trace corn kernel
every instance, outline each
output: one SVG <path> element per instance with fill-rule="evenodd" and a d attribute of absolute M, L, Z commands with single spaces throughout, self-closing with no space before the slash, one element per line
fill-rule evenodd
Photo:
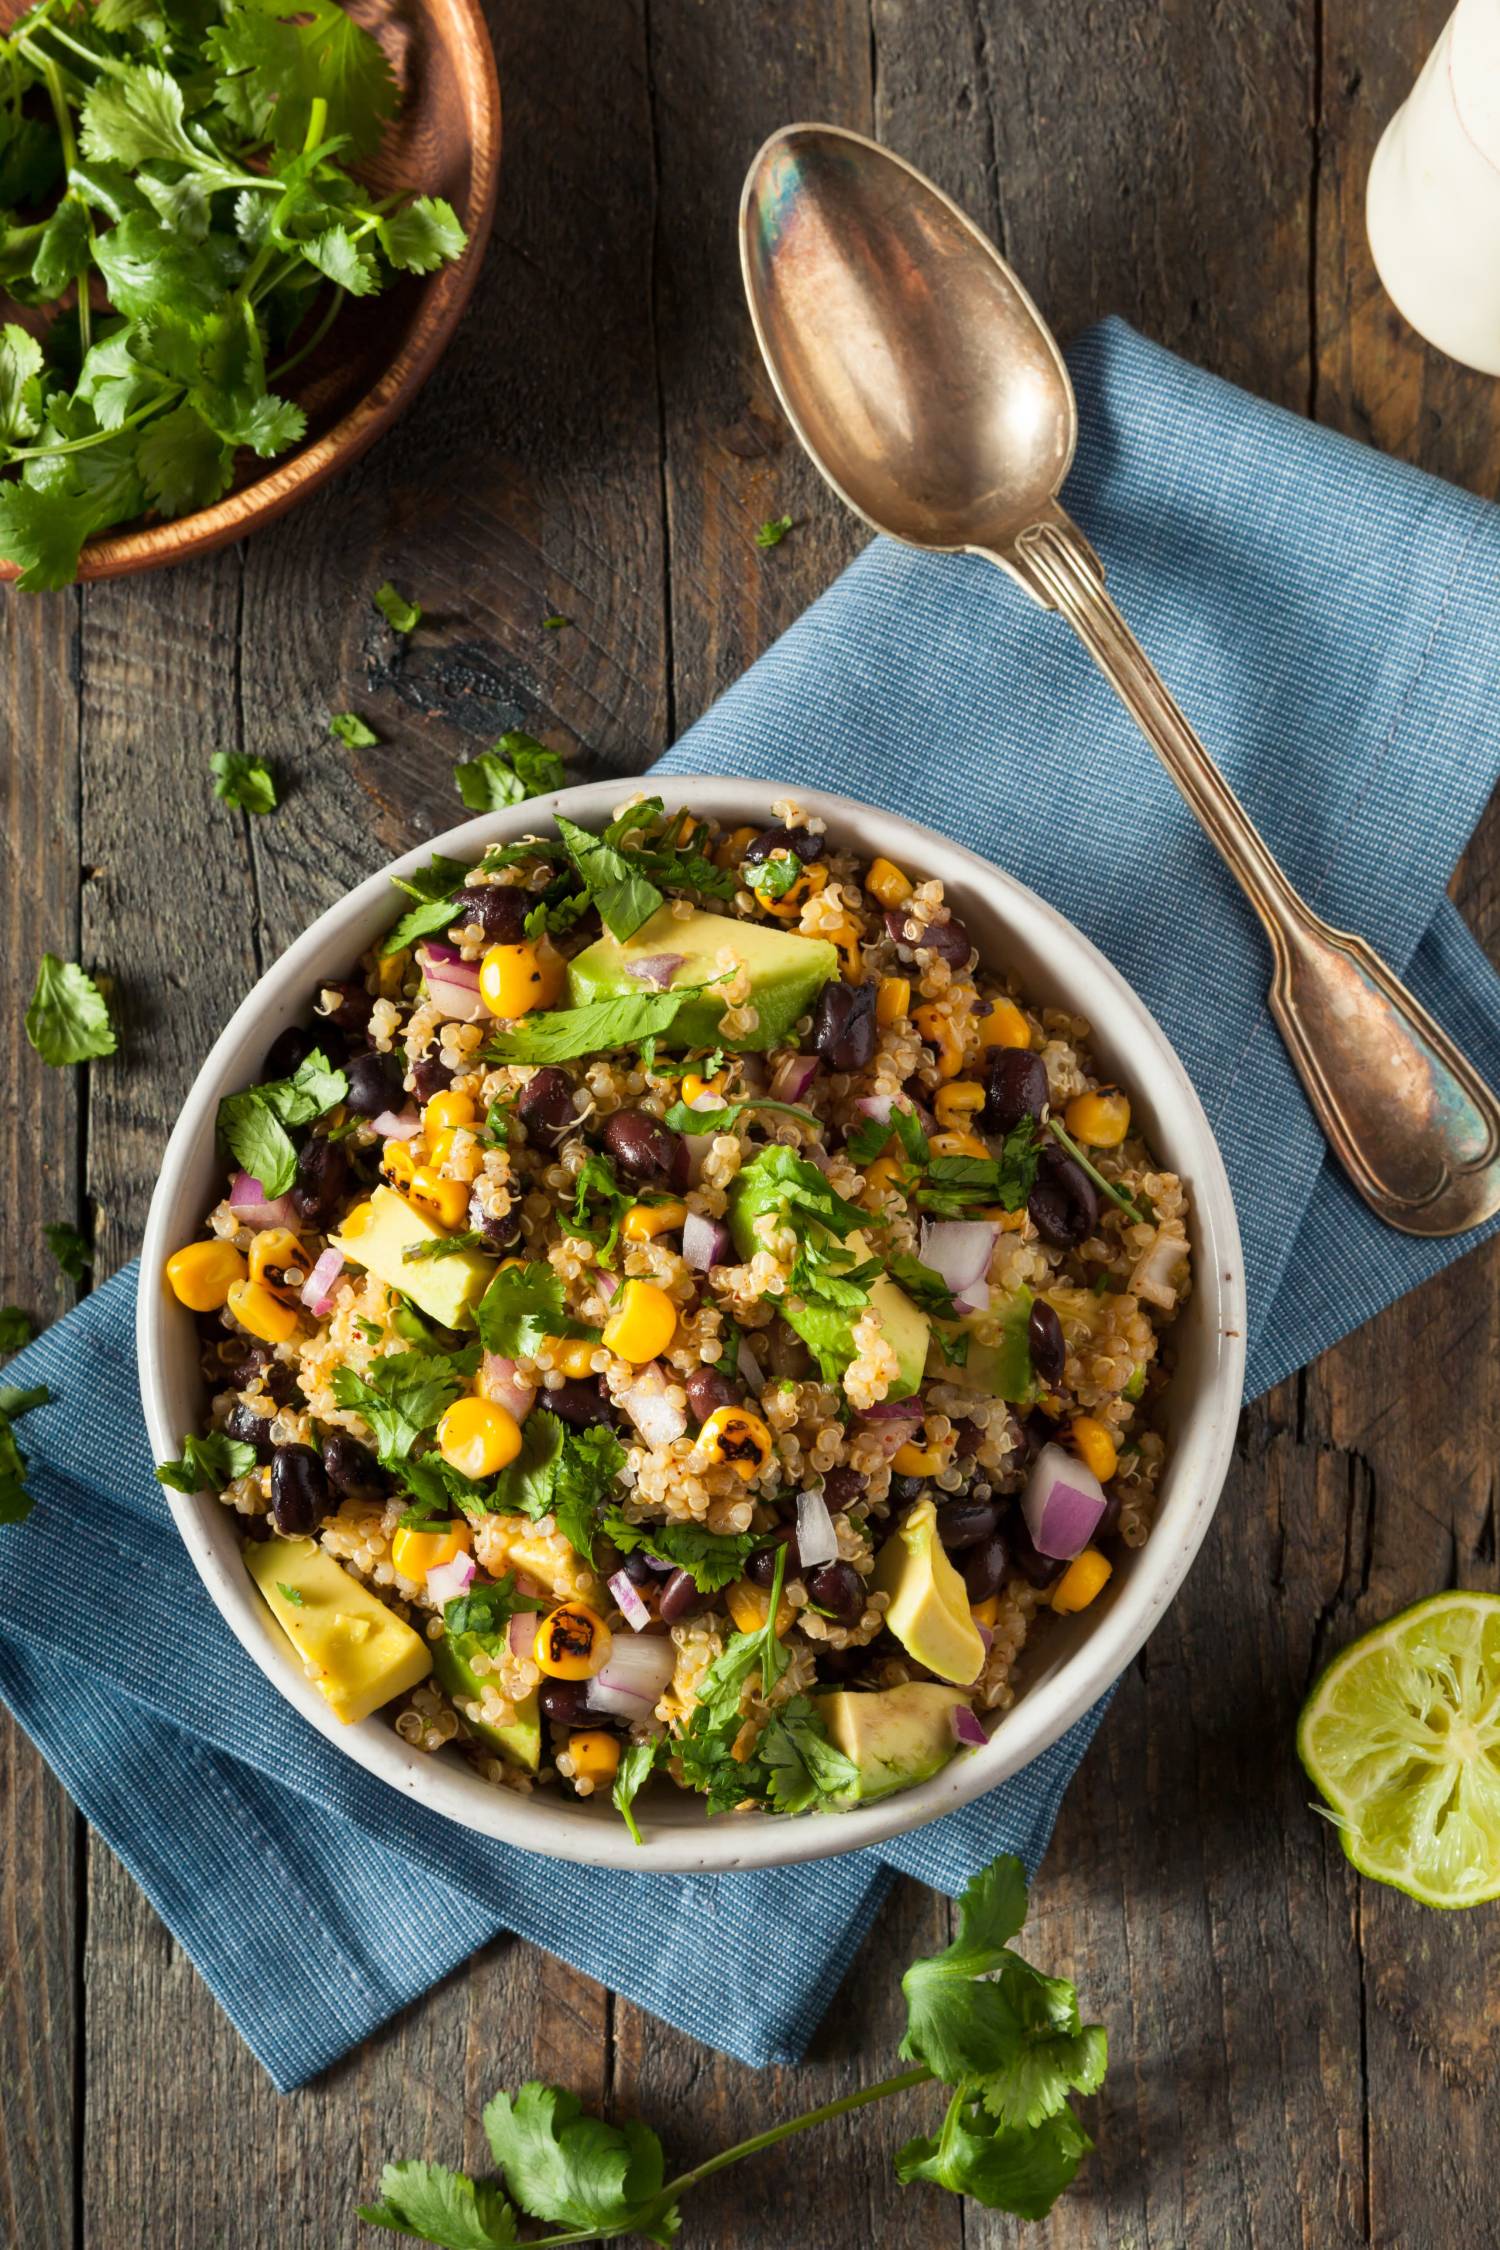
<path fill-rule="evenodd" d="M 382 1149 L 381 1170 L 384 1178 L 394 1186 L 409 1187 L 416 1169 L 416 1162 L 409 1143 L 403 1140 L 393 1139 L 385 1142 Z"/>
<path fill-rule="evenodd" d="M 560 993 L 565 965 L 546 942 L 492 945 L 483 956 L 480 971 L 480 995 L 492 1015 L 511 1021 L 534 1009 L 551 1007 Z"/>
<path fill-rule="evenodd" d="M 619 1739 L 605 1729 L 575 1732 L 568 1738 L 568 1752 L 573 1764 L 574 1781 L 587 1781 L 596 1788 L 612 1784 L 618 1771 L 621 1755 Z"/>
<path fill-rule="evenodd" d="M 802 907 L 806 901 L 822 891 L 828 879 L 827 869 L 819 863 L 804 868 L 781 897 L 773 899 L 757 896 L 764 910 L 777 918 L 791 922 L 799 920 Z"/>
<path fill-rule="evenodd" d="M 655 1204 L 636 1204 L 626 1212 L 621 1223 L 621 1233 L 627 1241 L 641 1243 L 681 1228 L 688 1215 L 686 1205 L 678 1200 Z"/>
<path fill-rule="evenodd" d="M 597 1346 L 593 1339 L 574 1339 L 548 1338 L 550 1364 L 570 1379 L 581 1380 L 593 1375 L 592 1359 Z"/>
<path fill-rule="evenodd" d="M 246 1278 L 246 1261 L 232 1243 L 215 1239 L 188 1244 L 171 1255 L 165 1265 L 165 1277 L 178 1301 L 197 1313 L 217 1310 L 226 1303 L 231 1287 Z"/>
<path fill-rule="evenodd" d="M 341 1237 L 352 1241 L 367 1231 L 374 1214 L 374 1206 L 372 1200 L 366 1199 L 353 1207 L 343 1218 L 340 1228 Z"/>
<path fill-rule="evenodd" d="M 575 1600 L 549 1612 L 539 1626 L 534 1645 L 534 1658 L 540 1670 L 548 1677 L 567 1680 L 581 1680 L 593 1677 L 608 1661 L 612 1647 L 612 1635 L 604 1619 L 586 1604 Z"/>
<path fill-rule="evenodd" d="M 255 1237 L 249 1253 L 249 1276 L 285 1302 L 298 1303 L 301 1283 L 289 1284 L 285 1278 L 287 1269 L 299 1271 L 304 1281 L 311 1268 L 311 1262 L 297 1237 L 287 1228 L 278 1227 L 261 1230 Z"/>
<path fill-rule="evenodd" d="M 935 1476 L 946 1467 L 953 1451 L 954 1439 L 950 1437 L 939 1444 L 923 1446 L 909 1439 L 896 1451 L 891 1460 L 892 1469 L 898 1474 L 912 1476 Z"/>
<path fill-rule="evenodd" d="M 723 868 L 736 866 L 743 861 L 744 854 L 759 831 L 752 826 L 743 825 L 736 828 L 723 838 L 716 847 L 713 856 L 716 864 Z"/>
<path fill-rule="evenodd" d="M 839 959 L 843 981 L 857 986 L 864 982 L 864 965 L 860 936 L 857 926 L 847 917 L 836 924 L 819 932 L 822 938 L 833 943 Z"/>
<path fill-rule="evenodd" d="M 887 975 L 880 978 L 877 988 L 875 1018 L 880 1026 L 888 1026 L 898 1021 L 908 1013 L 911 993 L 910 980 L 904 977 Z"/>
<path fill-rule="evenodd" d="M 275 1345 L 287 1340 L 297 1331 L 298 1319 L 296 1312 L 259 1283 L 247 1279 L 232 1283 L 227 1293 L 228 1309 L 238 1323 L 259 1340 Z"/>
<path fill-rule="evenodd" d="M 871 863 L 865 878 L 865 889 L 886 908 L 895 908 L 911 895 L 913 886 L 910 880 L 898 866 L 882 857 L 876 857 Z"/>
<path fill-rule="evenodd" d="M 971 1615 L 975 1623 L 992 1631 L 998 1623 L 1000 1600 L 999 1594 L 994 1594 L 978 1602 L 971 1605 Z"/>
<path fill-rule="evenodd" d="M 769 1613 L 769 1593 L 760 1589 L 746 1579 L 731 1584 L 724 1592 L 724 1601 L 738 1630 L 744 1634 L 763 1628 Z M 785 1636 L 797 1613 L 784 1595 L 778 1610 L 775 1630 L 778 1638 Z"/>
<path fill-rule="evenodd" d="M 1112 1436 L 1106 1425 L 1094 1417 L 1080 1416 L 1072 1421 L 1069 1431 L 1069 1440 L 1074 1450 L 1102 1485 L 1113 1477 L 1118 1466 L 1118 1452 Z"/>
<path fill-rule="evenodd" d="M 996 1000 L 977 1027 L 980 1047 L 1002 1047 L 1029 1048 L 1031 1044 L 1030 1028 L 1022 1011 L 1010 999 L 1003 998 Z"/>
<path fill-rule="evenodd" d="M 934 1098 L 933 1107 L 938 1124 L 947 1129 L 962 1130 L 983 1108 L 986 1098 L 985 1088 L 975 1081 L 959 1079 L 947 1083 L 939 1088 Z"/>
<path fill-rule="evenodd" d="M 874 1194 L 880 1198 L 899 1185 L 900 1163 L 894 1155 L 882 1154 L 867 1166 L 865 1174 L 866 1196 Z"/>
<path fill-rule="evenodd" d="M 655 1358 L 669 1344 L 677 1326 L 677 1308 L 665 1290 L 647 1280 L 629 1279 L 618 1294 L 617 1308 L 603 1330 L 603 1343 L 611 1352 L 640 1366 Z"/>
<path fill-rule="evenodd" d="M 703 1424 L 696 1443 L 710 1461 L 727 1463 L 747 1482 L 753 1480 L 771 1456 L 772 1440 L 768 1425 L 756 1414 L 740 1406 L 728 1405 L 715 1409 Z"/>
<path fill-rule="evenodd" d="M 706 1095 L 710 1095 L 722 1101 L 724 1086 L 722 1073 L 706 1080 L 695 1072 L 684 1072 L 681 1082 L 681 1098 L 689 1107 Z"/>
<path fill-rule="evenodd" d="M 475 1101 L 468 1093 L 449 1089 L 434 1095 L 425 1105 L 422 1114 L 424 1128 L 430 1147 L 433 1133 L 473 1126 L 477 1113 Z"/>
<path fill-rule="evenodd" d="M 1112 1574 L 1112 1564 L 1098 1550 L 1086 1548 L 1072 1562 L 1052 1591 L 1051 1606 L 1057 1613 L 1066 1614 L 1077 1612 L 1088 1606 L 1102 1590 Z"/>
<path fill-rule="evenodd" d="M 989 1157 L 990 1152 L 984 1141 L 974 1134 L 966 1131 L 944 1131 L 931 1136 L 929 1142 L 930 1151 L 936 1156 L 965 1156 L 984 1159 Z"/>
<path fill-rule="evenodd" d="M 418 1529 L 399 1526 L 392 1537 L 391 1564 L 401 1576 L 420 1585 L 425 1583 L 428 1573 L 455 1559 L 458 1554 L 472 1552 L 472 1533 L 467 1521 L 460 1517 L 444 1525 Z"/>
<path fill-rule="evenodd" d="M 1118 1146 L 1129 1133 L 1131 1112 L 1128 1098 L 1117 1087 L 1105 1086 L 1076 1096 L 1067 1105 L 1063 1118 L 1068 1132 L 1083 1145 L 1104 1148 Z"/>
<path fill-rule="evenodd" d="M 518 1456 L 522 1443 L 521 1429 L 513 1414 L 498 1402 L 471 1396 L 457 1399 L 441 1417 L 436 1430 L 437 1445 L 444 1459 L 464 1475 L 477 1479 L 495 1474 Z"/>
<path fill-rule="evenodd" d="M 946 1006 L 939 1003 L 926 1003 L 914 1010 L 912 1020 L 921 1038 L 936 1049 L 940 1079 L 953 1079 L 959 1076 L 963 1063 L 962 1046 L 955 1033 L 950 1014 Z"/>
<path fill-rule="evenodd" d="M 445 1227 L 456 1229 L 461 1226 L 467 1215 L 470 1192 L 466 1183 L 444 1178 L 431 1164 L 416 1167 L 411 1177 L 410 1198 L 430 1210 Z"/>

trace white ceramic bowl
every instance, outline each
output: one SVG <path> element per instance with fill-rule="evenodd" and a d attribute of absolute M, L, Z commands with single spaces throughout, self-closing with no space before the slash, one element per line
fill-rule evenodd
<path fill-rule="evenodd" d="M 960 1755 L 940 1775 L 904 1793 L 839 1816 L 778 1819 L 755 1814 L 706 1818 L 697 1798 L 658 1785 L 641 1803 L 644 1845 L 637 1849 L 606 1800 L 583 1803 L 543 1789 L 526 1796 L 485 1784 L 458 1760 L 411 1749 L 381 1715 L 345 1728 L 302 1674 L 245 1572 L 234 1517 L 211 1496 L 166 1497 L 207 1591 L 244 1647 L 304 1721 L 389 1785 L 470 1829 L 546 1855 L 638 1872 L 725 1871 L 804 1860 L 867 1847 L 941 1817 L 1013 1775 L 1066 1731 L 1122 1672 L 1176 1592 L 1206 1532 L 1228 1467 L 1241 1395 L 1245 1328 L 1242 1253 L 1225 1168 L 1195 1092 L 1159 1025 L 1102 955 L 1045 901 L 976 855 L 902 818 L 797 785 L 681 776 L 671 779 L 672 797 L 727 822 L 769 825 L 773 800 L 790 794 L 825 818 L 838 840 L 940 878 L 985 960 L 1013 971 L 1030 999 L 1065 1005 L 1090 1019 L 1096 1055 L 1126 1086 L 1152 1145 L 1190 1189 L 1195 1287 L 1171 1335 L 1178 1362 L 1163 1414 L 1170 1449 L 1155 1527 L 1145 1547 L 1122 1557 L 1106 1592 L 1085 1614 L 1048 1622 L 1017 1700 L 982 1751 Z M 318 979 L 343 974 L 390 924 L 401 903 L 388 878 L 424 865 L 433 850 L 468 863 L 491 844 L 544 828 L 557 807 L 585 825 L 607 818 L 627 789 L 616 779 L 466 822 L 379 871 L 318 919 L 263 977 L 227 1024 L 188 1094 L 166 1152 L 145 1230 L 138 1305 L 139 1360 L 146 1421 L 157 1459 L 173 1458 L 204 1410 L 194 1323 L 164 1285 L 163 1263 L 221 1196 L 225 1167 L 213 1144 L 218 1099 L 256 1079 L 271 1039 L 306 1014 Z"/>

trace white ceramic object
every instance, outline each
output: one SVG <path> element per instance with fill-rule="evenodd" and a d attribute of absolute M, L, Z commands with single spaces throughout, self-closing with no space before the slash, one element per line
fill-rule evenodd
<path fill-rule="evenodd" d="M 389 1785 L 471 1830 L 554 1857 L 639 1872 L 739 1870 L 862 1849 L 941 1817 L 1013 1775 L 1063 1734 L 1125 1669 L 1179 1588 L 1210 1522 L 1230 1460 L 1244 1376 L 1245 1299 L 1239 1234 L 1222 1160 L 1193 1087 L 1158 1024 L 1104 957 L 1046 902 L 972 853 L 900 817 L 792 784 L 672 776 L 671 796 L 725 822 L 770 825 L 773 800 L 789 795 L 824 818 L 840 841 L 941 879 L 985 960 L 1014 971 L 1028 996 L 1085 1014 L 1099 1061 L 1125 1084 L 1150 1142 L 1190 1189 L 1195 1287 L 1172 1333 L 1178 1362 L 1164 1417 L 1170 1448 L 1156 1525 L 1145 1547 L 1123 1557 L 1105 1594 L 1084 1614 L 1049 1621 L 1018 1698 L 983 1751 L 961 1754 L 938 1776 L 904 1793 L 842 1815 L 781 1820 L 757 1814 L 705 1817 L 699 1799 L 657 1784 L 639 1803 L 645 1843 L 638 1849 L 606 1800 L 579 1802 L 543 1789 L 525 1796 L 487 1784 L 446 1753 L 431 1757 L 408 1746 L 381 1715 L 345 1728 L 303 1676 L 244 1569 L 234 1516 L 211 1495 L 165 1497 L 207 1590 L 242 1645 L 305 1721 Z M 165 1155 L 143 1238 L 137 1338 L 146 1421 L 157 1459 L 175 1457 L 204 1410 L 193 1317 L 173 1300 L 162 1277 L 166 1256 L 194 1236 L 221 1193 L 225 1167 L 213 1144 L 219 1098 L 255 1080 L 270 1042 L 286 1025 L 305 1020 L 318 981 L 345 972 L 391 923 L 403 903 L 388 879 L 425 865 L 433 850 L 468 863 L 490 845 L 544 829 L 557 808 L 586 825 L 606 820 L 627 792 L 619 780 L 589 785 L 465 823 L 391 864 L 330 909 L 274 964 L 234 1014 L 189 1091 Z"/>
<path fill-rule="evenodd" d="M 1367 231 L 1380 278 L 1399 310 L 1422 336 L 1455 359 L 1489 374 L 1500 374 L 1500 0 L 1459 0 L 1407 100 L 1386 127 L 1372 163 L 1367 192 Z"/>

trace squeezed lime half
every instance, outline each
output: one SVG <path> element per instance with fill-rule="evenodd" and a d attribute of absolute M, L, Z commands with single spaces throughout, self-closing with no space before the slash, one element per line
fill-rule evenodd
<path fill-rule="evenodd" d="M 1300 1761 L 1335 1815 L 1345 1852 L 1357 1869 L 1431 1906 L 1448 1909 L 1472 1906 L 1500 1896 L 1500 1596 L 1456 1590 L 1426 1599 L 1352 1643 L 1322 1674 L 1303 1707 L 1296 1736 Z"/>

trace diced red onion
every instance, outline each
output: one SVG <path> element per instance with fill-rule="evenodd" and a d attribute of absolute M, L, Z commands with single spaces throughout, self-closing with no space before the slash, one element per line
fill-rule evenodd
<path fill-rule="evenodd" d="M 463 985 L 475 991 L 479 988 L 480 972 L 478 963 L 466 960 L 460 950 L 450 945 L 427 942 L 417 948 L 417 960 L 429 981 L 434 974 L 446 982 Z"/>
<path fill-rule="evenodd" d="M 795 1104 L 801 1100 L 818 1074 L 820 1066 L 818 1057 L 795 1054 L 784 1059 L 771 1078 L 769 1092 L 773 1099 Z"/>
<path fill-rule="evenodd" d="M 956 1300 L 984 1291 L 984 1304 L 988 1304 L 988 1275 L 1000 1229 L 993 1221 L 925 1221 L 921 1230 L 919 1257 L 941 1276 Z M 984 1309 L 972 1303 L 968 1309 Z"/>
<path fill-rule="evenodd" d="M 301 1301 L 319 1318 L 330 1310 L 333 1302 L 331 1291 L 344 1265 L 343 1254 L 337 1249 L 331 1246 L 324 1250 L 314 1264 L 300 1292 Z"/>
<path fill-rule="evenodd" d="M 889 1460 L 916 1431 L 920 1425 L 916 1419 L 909 1417 L 903 1420 L 871 1420 L 874 1410 L 870 1409 L 862 1415 L 860 1425 L 862 1431 L 876 1439 L 883 1459 Z"/>
<path fill-rule="evenodd" d="M 866 1096 L 857 1099 L 854 1106 L 865 1117 L 879 1124 L 889 1124 L 894 1103 L 894 1096 L 888 1095 Z"/>
<path fill-rule="evenodd" d="M 523 1422 L 536 1402 L 537 1391 L 530 1385 L 518 1378 L 516 1361 L 497 1354 L 486 1353 L 481 1361 L 480 1386 L 483 1395 L 493 1402 L 505 1407 L 518 1423 Z"/>
<path fill-rule="evenodd" d="M 417 959 L 425 967 L 428 960 L 443 965 L 473 966 L 466 963 L 461 949 L 445 941 L 428 938 L 418 949 Z"/>
<path fill-rule="evenodd" d="M 607 1663 L 587 1683 L 585 1699 L 588 1709 L 629 1720 L 649 1717 L 673 1675 L 676 1651 L 671 1639 L 658 1633 L 625 1639 L 615 1637 Z"/>
<path fill-rule="evenodd" d="M 685 1409 L 668 1397 L 665 1376 L 658 1363 L 653 1362 L 643 1370 L 629 1386 L 618 1394 L 618 1399 L 645 1442 L 654 1447 L 666 1446 L 685 1433 L 687 1422 Z"/>
<path fill-rule="evenodd" d="M 739 1375 L 753 1393 L 758 1394 L 764 1389 L 765 1376 L 752 1346 L 746 1337 L 741 1336 L 737 1347 L 736 1364 Z"/>
<path fill-rule="evenodd" d="M 1105 1511 L 1106 1497 L 1097 1477 L 1074 1455 L 1055 1442 L 1043 1446 L 1034 1464 L 1021 1502 L 1027 1526 L 1038 1552 L 1054 1560 L 1073 1560 L 1088 1543 Z"/>
<path fill-rule="evenodd" d="M 519 1657 L 533 1657 L 539 1624 L 539 1613 L 535 1611 L 519 1611 L 511 1618 L 507 1631 L 508 1646 L 512 1654 Z"/>
<path fill-rule="evenodd" d="M 976 1619 L 975 1622 L 986 1656 L 990 1653 L 994 1640 L 993 1630 Z"/>
<path fill-rule="evenodd" d="M 712 1145 L 714 1136 L 710 1134 L 683 1134 L 683 1139 L 687 1154 L 689 1177 L 690 1184 L 695 1186 L 701 1183 L 703 1167 Z"/>
<path fill-rule="evenodd" d="M 415 1108 L 405 1108 L 401 1111 L 385 1110 L 372 1120 L 372 1129 L 383 1139 L 393 1139 L 407 1141 L 417 1136 L 422 1130 L 422 1120 Z"/>
<path fill-rule="evenodd" d="M 641 1632 L 651 1623 L 651 1615 L 627 1571 L 623 1568 L 610 1577 L 607 1582 L 622 1614 L 634 1632 Z"/>
<path fill-rule="evenodd" d="M 908 1422 L 921 1418 L 911 1399 L 896 1401 L 886 1399 L 877 1402 L 861 1410 L 861 1419 L 865 1421 L 881 1421 L 898 1420 Z"/>
<path fill-rule="evenodd" d="M 429 1000 L 439 1009 L 446 1020 L 465 1023 L 479 1022 L 488 1018 L 490 1012 L 476 986 L 472 988 L 444 973 L 429 970 L 424 979 Z"/>
<path fill-rule="evenodd" d="M 428 1571 L 426 1582 L 428 1592 L 440 1605 L 458 1598 L 467 1591 L 476 1573 L 476 1567 L 472 1554 L 461 1552 L 449 1561 Z"/>
<path fill-rule="evenodd" d="M 658 1575 L 670 1575 L 678 1566 L 670 1561 L 656 1555 L 648 1550 L 638 1550 L 649 1567 Z"/>
<path fill-rule="evenodd" d="M 982 1748 L 987 1745 L 988 1737 L 981 1722 L 970 1706 L 956 1702 L 950 1709 L 950 1717 L 953 1733 L 958 1743 L 963 1747 Z"/>
<path fill-rule="evenodd" d="M 798 1553 L 803 1568 L 812 1568 L 838 1560 L 838 1541 L 833 1519 L 821 1495 L 814 1491 L 804 1491 L 798 1496 L 796 1537 Z"/>
<path fill-rule="evenodd" d="M 695 1212 L 689 1212 L 682 1230 L 683 1257 L 688 1266 L 705 1273 L 727 1260 L 730 1247 L 730 1234 L 727 1225 Z"/>
<path fill-rule="evenodd" d="M 680 954 L 665 953 L 655 956 L 640 957 L 626 964 L 627 971 L 632 977 L 656 990 L 665 990 L 670 987 L 677 970 L 682 966 L 686 957 Z"/>
<path fill-rule="evenodd" d="M 620 1286 L 619 1276 L 607 1269 L 601 1268 L 595 1273 L 595 1284 L 601 1298 L 606 1305 L 613 1299 Z"/>
<path fill-rule="evenodd" d="M 235 1173 L 228 1198 L 229 1207 L 236 1219 L 257 1231 L 278 1226 L 296 1226 L 297 1220 L 289 1196 L 267 1199 L 261 1181 L 243 1171 Z"/>

